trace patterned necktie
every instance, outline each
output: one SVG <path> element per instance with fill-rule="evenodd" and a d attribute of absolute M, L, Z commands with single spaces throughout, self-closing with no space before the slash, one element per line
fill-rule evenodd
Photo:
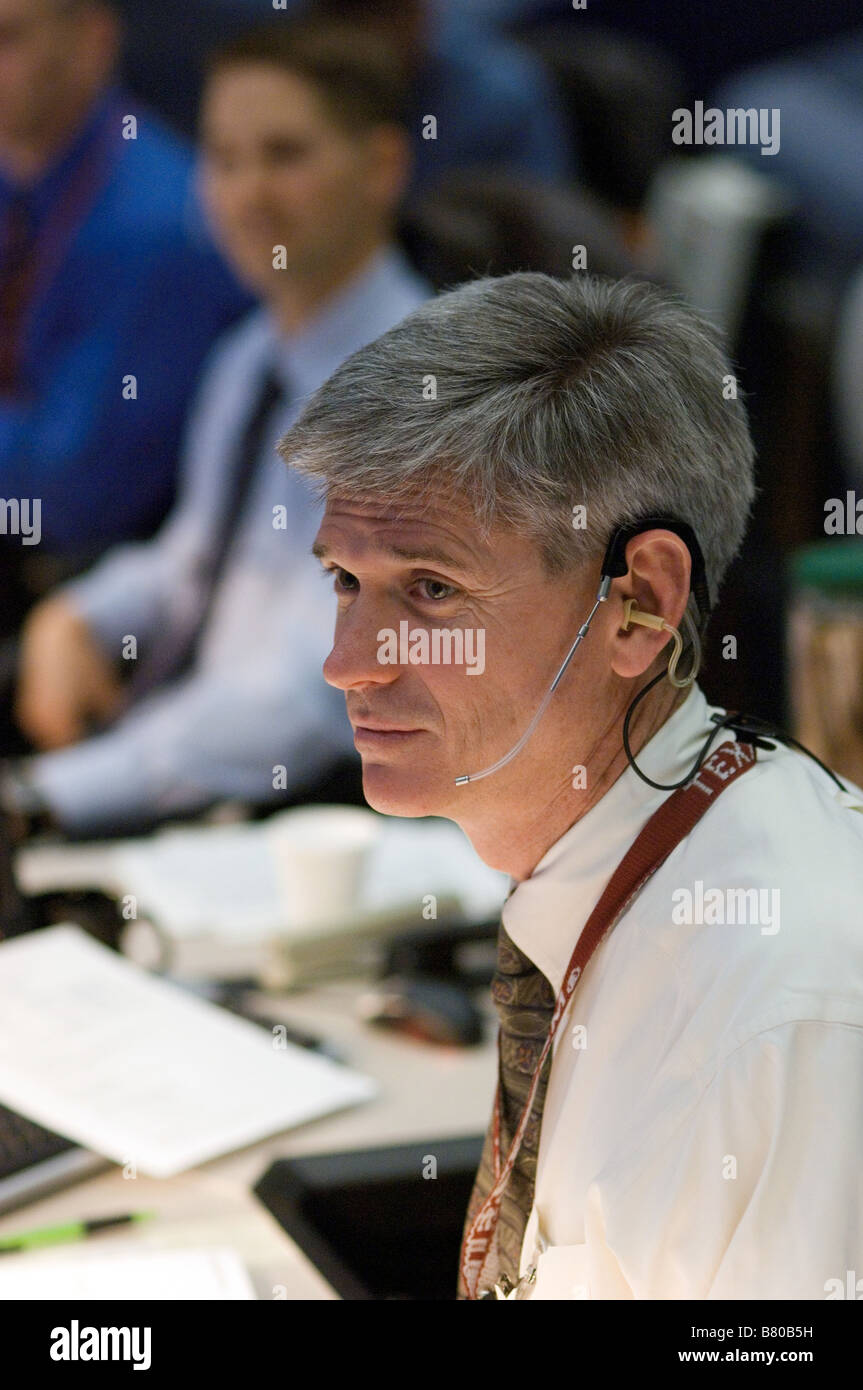
<path fill-rule="evenodd" d="M 492 998 L 500 1018 L 499 1047 L 499 1085 L 501 1105 L 501 1161 L 505 1158 L 523 1110 L 532 1079 L 548 1033 L 555 1002 L 554 991 L 545 976 L 513 942 L 501 922 L 499 929 L 497 969 L 492 984 Z M 551 1052 L 544 1063 L 531 1114 L 512 1174 L 502 1197 L 495 1242 L 486 1267 L 493 1283 L 505 1277 L 513 1285 L 518 1282 L 522 1240 L 533 1201 L 542 1114 L 552 1060 Z M 467 1214 L 466 1230 L 494 1186 L 492 1130 L 489 1126 Z M 459 1295 L 464 1298 L 466 1291 L 460 1284 Z"/>

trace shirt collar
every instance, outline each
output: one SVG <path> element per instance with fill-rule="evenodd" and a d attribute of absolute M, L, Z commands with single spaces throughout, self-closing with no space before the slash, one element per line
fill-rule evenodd
<path fill-rule="evenodd" d="M 313 393 L 346 358 L 384 332 L 431 293 L 414 271 L 398 247 L 388 244 L 379 248 L 351 279 L 326 300 L 312 320 L 297 333 L 289 335 L 280 327 L 269 309 L 263 311 L 267 327 L 268 349 L 272 365 L 283 377 L 292 394 L 303 396 Z"/>
<path fill-rule="evenodd" d="M 503 923 L 512 940 L 543 972 L 556 992 L 559 988 L 579 934 L 613 872 L 646 822 L 671 793 L 648 786 L 629 765 L 603 797 L 550 847 L 529 878 L 517 884 L 503 907 Z M 711 727 L 710 714 L 715 712 L 696 683 L 680 705 L 636 756 L 640 769 L 657 781 L 676 782 L 690 769 Z M 714 748 L 735 737 L 728 729 L 718 736 Z"/>

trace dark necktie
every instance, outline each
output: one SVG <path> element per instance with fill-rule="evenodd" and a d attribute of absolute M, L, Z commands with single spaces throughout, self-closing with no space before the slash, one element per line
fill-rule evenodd
<path fill-rule="evenodd" d="M 200 582 L 200 606 L 191 629 L 180 626 L 153 650 L 132 679 L 131 695 L 136 700 L 167 677 L 176 678 L 184 674 L 194 665 L 211 619 L 219 587 L 227 575 L 233 547 L 242 525 L 243 515 L 260 461 L 262 447 L 276 411 L 282 408 L 287 395 L 283 381 L 270 369 L 262 380 L 239 439 L 230 476 L 226 485 Z"/>
<path fill-rule="evenodd" d="M 499 1045 L 499 1081 L 501 1105 L 501 1162 L 505 1158 L 523 1110 L 532 1079 L 548 1033 L 555 1004 L 554 991 L 545 976 L 513 942 L 501 922 L 499 929 L 497 969 L 492 984 L 492 995 L 500 1020 Z M 518 1281 L 521 1250 L 525 1229 L 533 1202 L 542 1115 L 552 1058 L 550 1052 L 543 1067 L 530 1118 L 516 1162 L 502 1198 L 495 1245 L 487 1267 L 494 1282 L 504 1276 L 514 1285 Z M 492 1150 L 492 1127 L 488 1131 L 467 1215 L 466 1229 L 494 1186 Z"/>
<path fill-rule="evenodd" d="M 229 558 L 241 527 L 243 513 L 259 463 L 263 443 L 275 412 L 281 408 L 286 396 L 285 386 L 273 370 L 269 370 L 263 380 L 241 436 L 232 473 L 222 503 L 217 528 L 213 536 L 203 583 L 205 599 L 188 652 L 188 664 L 192 665 L 210 620 L 220 584 L 227 571 Z"/>
<path fill-rule="evenodd" d="M 35 266 L 36 238 L 24 196 L 16 193 L 10 201 L 6 219 L 5 235 L 0 266 L 0 392 L 15 394 L 20 387 L 20 338 Z"/>

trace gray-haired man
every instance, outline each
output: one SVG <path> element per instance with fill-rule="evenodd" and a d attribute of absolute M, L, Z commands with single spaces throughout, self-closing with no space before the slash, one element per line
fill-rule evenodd
<path fill-rule="evenodd" d="M 511 874 L 493 991 L 501 1016 L 501 1085 L 465 1233 L 460 1292 L 554 1298 L 826 1298 L 863 1264 L 863 1195 L 859 1159 L 863 1131 L 863 949 L 858 928 L 863 872 L 863 792 L 841 790 L 814 762 L 777 744 L 756 747 L 745 731 L 718 730 L 692 672 L 706 613 L 743 536 L 753 493 L 753 454 L 744 411 L 715 332 L 685 306 L 644 285 L 521 274 L 471 283 L 425 306 L 346 362 L 318 392 L 280 446 L 284 458 L 323 487 L 327 507 L 314 550 L 334 573 L 338 604 L 335 644 L 323 671 L 344 692 L 370 804 L 391 815 L 446 815 L 461 824 L 485 862 Z M 527 741 L 518 747 L 590 613 L 588 631 Z M 483 633 L 483 672 L 433 654 L 468 652 L 468 633 Z M 612 563 L 599 575 L 610 537 L 624 524 Z M 697 773 L 711 731 L 715 752 Z"/>

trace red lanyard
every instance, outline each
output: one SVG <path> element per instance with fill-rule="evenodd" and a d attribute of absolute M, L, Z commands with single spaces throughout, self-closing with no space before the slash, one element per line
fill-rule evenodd
<path fill-rule="evenodd" d="M 498 1222 L 501 1199 L 517 1158 L 533 1104 L 542 1069 L 565 1011 L 590 958 L 601 940 L 609 933 L 647 880 L 686 836 L 717 797 L 730 783 L 755 764 L 756 754 L 753 745 L 735 742 L 718 747 L 701 767 L 693 781 L 668 797 L 651 817 L 615 871 L 582 930 L 566 970 L 552 1016 L 549 1033 L 535 1071 L 527 1099 L 505 1160 L 501 1163 L 500 1140 L 500 1088 L 496 1091 L 492 1129 L 494 1185 L 466 1233 L 461 1252 L 461 1271 L 468 1299 L 475 1299 Z"/>

